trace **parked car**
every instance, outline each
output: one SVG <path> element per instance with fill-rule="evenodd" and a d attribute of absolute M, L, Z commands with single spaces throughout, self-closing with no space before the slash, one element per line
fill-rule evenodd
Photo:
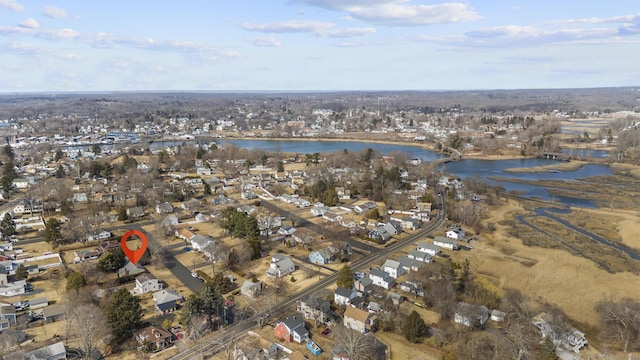
<path fill-rule="evenodd" d="M 192 250 L 190 247 L 184 247 L 183 250 L 183 252 L 188 252 Z"/>
<path fill-rule="evenodd" d="M 331 331 L 330 328 L 326 327 L 328 328 L 326 328 L 320 333 L 324 336 L 328 335 Z"/>
<path fill-rule="evenodd" d="M 195 272 L 192 272 L 191 275 L 192 277 L 197 278 L 200 276 Z"/>

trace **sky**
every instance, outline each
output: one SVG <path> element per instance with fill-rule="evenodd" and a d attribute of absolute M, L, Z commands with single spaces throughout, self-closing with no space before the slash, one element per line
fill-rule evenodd
<path fill-rule="evenodd" d="M 640 0 L 581 1 L 571 0 L 477 0 L 445 2 L 434 0 L 201 0 L 166 1 L 112 0 L 0 0 L 0 93 L 84 91 L 214 91 L 450 90 L 606 87 L 640 85 Z"/>

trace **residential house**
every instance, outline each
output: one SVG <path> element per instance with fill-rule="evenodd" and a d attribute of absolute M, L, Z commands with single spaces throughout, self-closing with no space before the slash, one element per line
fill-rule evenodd
<path fill-rule="evenodd" d="M 337 287 L 334 293 L 334 304 L 337 305 L 347 306 L 351 305 L 351 302 L 355 299 L 357 295 L 356 291 L 352 289 L 348 289 L 341 287 Z"/>
<path fill-rule="evenodd" d="M 84 203 L 88 202 L 88 198 L 86 193 L 74 193 L 73 196 L 73 201 L 77 203 Z"/>
<path fill-rule="evenodd" d="M 354 289 L 361 293 L 361 294 L 366 295 L 370 294 L 373 290 L 373 282 L 370 278 L 365 276 L 361 278 L 354 281 Z"/>
<path fill-rule="evenodd" d="M 490 318 L 492 321 L 499 322 L 504 322 L 507 314 L 504 312 L 503 312 L 496 309 L 490 311 Z"/>
<path fill-rule="evenodd" d="M 109 241 L 100 243 L 98 250 L 103 253 L 110 251 L 119 249 L 120 247 L 120 241 L 114 241 Z"/>
<path fill-rule="evenodd" d="M 63 305 L 52 305 L 42 308 L 39 312 L 41 316 L 44 322 L 52 322 L 60 320 L 66 313 L 65 309 Z"/>
<path fill-rule="evenodd" d="M 417 251 L 423 252 L 428 254 L 432 256 L 437 256 L 440 252 L 440 247 L 437 245 L 431 243 L 425 242 L 419 242 L 417 245 Z"/>
<path fill-rule="evenodd" d="M 395 279 L 393 278 L 386 272 L 376 268 L 371 268 L 369 276 L 373 283 L 373 285 L 381 287 L 387 290 L 391 289 L 395 284 Z"/>
<path fill-rule="evenodd" d="M 287 256 L 282 254 L 274 254 L 271 261 L 270 265 L 266 272 L 267 277 L 272 277 L 279 278 L 287 275 L 295 271 L 295 265 L 291 259 Z"/>
<path fill-rule="evenodd" d="M 448 238 L 437 236 L 434 239 L 434 245 L 436 245 L 442 248 L 448 249 L 451 250 L 458 250 L 458 245 L 457 240 L 456 240 L 452 238 Z"/>
<path fill-rule="evenodd" d="M 229 248 L 225 245 L 219 243 L 213 242 L 205 247 L 203 250 L 203 254 L 211 261 L 215 264 L 227 262 L 229 259 L 230 252 Z"/>
<path fill-rule="evenodd" d="M 126 213 L 128 218 L 131 219 L 137 219 L 142 217 L 145 215 L 145 211 L 143 207 L 138 206 L 138 207 L 127 208 Z"/>
<path fill-rule="evenodd" d="M 58 360 L 67 359 L 67 354 L 66 349 L 63 342 L 58 342 L 29 352 L 27 352 L 22 354 L 20 358 L 29 359 L 29 360 L 34 359 L 41 360 L 39 359 L 54 360 Z"/>
<path fill-rule="evenodd" d="M 382 225 L 387 231 L 390 235 L 398 235 L 402 233 L 402 227 L 400 223 L 401 222 L 394 221 L 390 221 Z"/>
<path fill-rule="evenodd" d="M 406 300 L 405 299 L 404 296 L 394 292 L 389 292 L 386 294 L 386 298 L 391 300 L 393 304 L 397 306 L 398 305 L 399 305 Z"/>
<path fill-rule="evenodd" d="M 153 293 L 153 298 L 155 306 L 158 311 L 161 315 L 172 313 L 178 309 L 183 300 L 182 296 L 171 289 L 164 289 Z"/>
<path fill-rule="evenodd" d="M 203 166 L 199 166 L 196 168 L 196 172 L 199 176 L 200 175 L 210 176 L 212 173 L 211 168 Z"/>
<path fill-rule="evenodd" d="M 16 325 L 17 323 L 17 318 L 15 310 L 13 306 L 4 305 L 0 305 L 0 330 L 2 330 L 10 327 L 12 325 L 10 324 Z M 2 325 L 3 320 L 4 321 L 4 325 Z"/>
<path fill-rule="evenodd" d="M 489 317 L 489 310 L 484 306 L 480 306 L 463 302 L 459 302 L 456 308 L 454 315 L 454 322 L 471 328 L 483 327 Z"/>
<path fill-rule="evenodd" d="M 48 299 L 45 297 L 42 297 L 38 298 L 32 299 L 28 301 L 30 310 L 34 310 L 42 308 L 48 306 Z"/>
<path fill-rule="evenodd" d="M 301 300 L 297 302 L 297 312 L 302 314 L 306 319 L 310 320 L 314 320 L 322 324 L 327 324 L 330 320 L 330 314 L 331 310 L 330 306 L 330 302 L 324 299 L 317 297 L 308 297 L 307 299 Z"/>
<path fill-rule="evenodd" d="M 139 262 L 135 264 L 134 264 L 130 261 L 127 258 L 127 263 L 123 267 L 118 270 L 118 276 L 120 277 L 132 275 L 138 275 L 143 273 L 147 271 L 146 270 Z"/>
<path fill-rule="evenodd" d="M 424 262 L 421 261 L 416 259 L 410 258 L 407 256 L 402 256 L 398 258 L 398 263 L 399 261 L 402 266 L 404 271 L 407 272 L 416 271 L 416 272 L 420 271 L 423 267 Z"/>
<path fill-rule="evenodd" d="M 171 213 L 175 210 L 174 209 L 171 203 L 167 202 L 162 202 L 164 203 L 157 204 L 155 208 L 156 213 L 160 214 L 165 213 Z"/>
<path fill-rule="evenodd" d="M 194 236 L 190 239 L 191 245 L 192 248 L 197 251 L 202 252 L 204 248 L 213 243 L 214 241 L 213 239 L 207 236 L 198 234 Z"/>
<path fill-rule="evenodd" d="M 288 316 L 284 321 L 280 322 L 275 326 L 274 331 L 274 336 L 287 342 L 295 341 L 296 342 L 301 343 L 305 341 L 309 338 L 309 333 L 305 326 L 304 321 L 302 317 L 296 314 Z"/>
<path fill-rule="evenodd" d="M 552 327 L 554 320 L 552 315 L 543 312 L 533 317 L 532 322 L 541 332 L 542 338 L 549 338 L 555 345 L 572 351 L 578 354 L 581 349 L 589 345 L 584 333 L 576 329 L 570 325 L 564 328 Z"/>
<path fill-rule="evenodd" d="M 309 256 L 309 262 L 316 264 L 323 265 L 331 263 L 335 260 L 335 254 L 330 247 L 311 252 Z"/>
<path fill-rule="evenodd" d="M 337 194 L 339 200 L 350 200 L 351 196 L 351 192 L 350 189 L 346 189 L 343 187 L 335 187 L 335 190 Z"/>
<path fill-rule="evenodd" d="M 462 228 L 458 227 L 454 227 L 446 232 L 446 237 L 457 240 L 462 239 L 465 237 L 465 232 Z"/>
<path fill-rule="evenodd" d="M 202 202 L 199 199 L 193 198 L 192 199 L 185 201 L 181 203 L 181 208 L 185 210 L 193 210 L 198 209 L 202 206 Z"/>
<path fill-rule="evenodd" d="M 277 358 L 278 346 L 273 342 L 263 338 L 256 334 L 249 332 L 248 334 L 240 338 L 234 343 L 233 360 L 274 360 Z"/>
<path fill-rule="evenodd" d="M 391 236 L 387 230 L 384 226 L 376 226 L 376 227 L 369 231 L 368 236 L 370 238 L 376 240 L 379 244 L 383 244 L 391 238 Z"/>
<path fill-rule="evenodd" d="M 413 250 L 408 253 L 407 257 L 424 263 L 430 263 L 433 261 L 433 257 L 427 253 L 416 250 Z"/>
<path fill-rule="evenodd" d="M 376 330 L 377 324 L 377 316 L 374 315 L 364 310 L 358 309 L 354 307 L 347 307 L 347 308 L 343 316 L 343 325 L 346 327 L 362 333 L 367 333 Z"/>
<path fill-rule="evenodd" d="M 399 287 L 401 291 L 413 294 L 416 296 L 421 297 L 425 296 L 425 292 L 421 285 L 417 282 L 413 281 L 406 281 L 399 284 Z"/>
<path fill-rule="evenodd" d="M 402 229 L 409 230 L 417 230 L 420 226 L 420 221 L 417 219 L 410 217 L 403 217 L 399 219 Z"/>
<path fill-rule="evenodd" d="M 402 266 L 398 261 L 390 259 L 387 259 L 383 265 L 382 270 L 387 273 L 392 277 L 396 279 L 401 275 L 404 274 L 404 270 Z"/>
<path fill-rule="evenodd" d="M 196 234 L 186 228 L 180 228 L 175 231 L 175 236 L 186 241 L 190 241 Z"/>
<path fill-rule="evenodd" d="M 25 293 L 26 281 L 24 280 L 21 280 L 3 285 L 0 285 L 0 296 L 10 297 L 18 295 L 23 294 Z"/>
<path fill-rule="evenodd" d="M 158 291 L 163 289 L 163 283 L 153 275 L 149 273 L 150 274 L 141 274 L 135 278 L 135 287 L 132 294 L 137 295 Z"/>
<path fill-rule="evenodd" d="M 331 211 L 327 211 L 322 214 L 322 218 L 330 222 L 338 222 L 342 221 L 342 216 L 336 214 L 335 212 Z"/>
<path fill-rule="evenodd" d="M 366 211 L 374 209 L 378 205 L 374 202 L 372 201 L 368 201 L 361 204 L 354 206 L 354 211 L 358 214 L 360 214 Z"/>
<path fill-rule="evenodd" d="M 159 351 L 167 348 L 173 345 L 173 334 L 167 330 L 162 327 L 151 325 L 144 328 L 138 330 L 134 332 L 135 338 L 140 345 L 149 347 L 148 351 Z"/>
<path fill-rule="evenodd" d="M 278 234 L 285 236 L 289 236 L 293 235 L 296 231 L 297 230 L 293 227 L 289 225 L 285 224 L 283 224 L 278 231 Z"/>
<path fill-rule="evenodd" d="M 253 282 L 249 280 L 245 280 L 240 290 L 241 294 L 250 298 L 255 298 L 262 294 L 263 290 L 266 288 L 266 284 L 262 281 L 258 280 L 257 282 Z"/>
<path fill-rule="evenodd" d="M 102 254 L 101 250 L 95 249 L 92 250 L 86 249 L 77 251 L 74 252 L 75 258 L 74 256 L 73 262 L 76 263 L 92 260 L 98 259 Z"/>

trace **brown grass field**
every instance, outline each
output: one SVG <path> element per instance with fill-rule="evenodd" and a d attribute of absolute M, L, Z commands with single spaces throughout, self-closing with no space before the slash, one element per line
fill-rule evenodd
<path fill-rule="evenodd" d="M 572 254 L 564 249 L 555 249 L 524 245 L 522 237 L 510 235 L 513 214 L 523 212 L 522 204 L 516 201 L 510 201 L 507 205 L 494 211 L 490 217 L 497 229 L 494 233 L 482 236 L 481 240 L 473 243 L 474 249 L 468 252 L 458 252 L 453 255 L 455 260 L 469 258 L 474 271 L 504 289 L 512 288 L 532 297 L 540 303 L 550 303 L 559 306 L 574 321 L 591 325 L 597 325 L 598 319 L 594 308 L 598 302 L 612 297 L 640 299 L 640 288 L 628 285 L 638 282 L 639 276 L 629 272 L 610 273 L 599 267 L 594 262 Z M 627 219 L 623 224 L 617 224 L 619 236 L 625 244 L 636 240 L 629 239 L 639 230 L 638 225 Z"/>

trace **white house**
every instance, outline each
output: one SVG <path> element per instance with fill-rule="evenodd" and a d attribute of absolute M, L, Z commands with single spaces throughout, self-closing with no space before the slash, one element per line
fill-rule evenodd
<path fill-rule="evenodd" d="M 425 242 L 419 242 L 417 245 L 417 251 L 423 252 L 428 254 L 432 256 L 437 256 L 440 252 L 440 247 L 437 245 L 431 243 Z"/>
<path fill-rule="evenodd" d="M 480 306 L 463 302 L 459 302 L 456 308 L 454 315 L 454 322 L 471 328 L 481 327 L 485 324 L 489 317 L 489 310 L 484 306 Z"/>
<path fill-rule="evenodd" d="M 285 255 L 281 254 L 273 254 L 271 262 L 269 268 L 267 269 L 266 274 L 268 277 L 272 277 L 279 278 L 287 275 L 295 271 L 295 265 L 291 259 Z"/>
<path fill-rule="evenodd" d="M 197 251 L 203 251 L 209 244 L 213 243 L 213 239 L 207 236 L 201 235 L 197 235 L 193 236 L 190 240 L 192 248 Z"/>
<path fill-rule="evenodd" d="M 383 265 L 382 270 L 387 273 L 392 277 L 397 279 L 400 275 L 404 274 L 404 270 L 402 264 L 399 262 L 395 260 L 389 259 L 387 259 Z"/>
<path fill-rule="evenodd" d="M 465 231 L 459 227 L 454 227 L 446 232 L 446 237 L 458 240 L 459 239 L 463 239 L 465 236 Z"/>
<path fill-rule="evenodd" d="M 342 287 L 337 287 L 335 291 L 334 292 L 334 303 L 337 305 L 349 306 L 350 305 L 352 300 L 356 298 L 357 294 L 356 290 L 351 289 L 347 289 Z"/>
<path fill-rule="evenodd" d="M 428 253 L 416 250 L 411 250 L 407 255 L 408 258 L 411 259 L 424 263 L 430 263 L 433 261 L 433 257 L 430 255 Z"/>
<path fill-rule="evenodd" d="M 458 250 L 458 245 L 457 240 L 450 238 L 448 238 L 437 236 L 434 239 L 434 245 L 436 245 L 442 248 L 448 249 L 451 250 Z"/>
<path fill-rule="evenodd" d="M 395 284 L 395 280 L 386 272 L 376 268 L 371 268 L 369 276 L 373 283 L 373 285 L 381 287 L 388 290 L 392 288 Z"/>
<path fill-rule="evenodd" d="M 0 285 L 0 296 L 4 296 L 9 297 L 17 295 L 24 294 L 25 293 L 26 281 L 24 280 L 20 280 L 14 282 L 3 285 Z"/>
<path fill-rule="evenodd" d="M 135 278 L 135 287 L 132 291 L 134 295 L 138 295 L 147 293 L 151 292 L 155 292 L 163 289 L 163 283 L 153 275 L 148 273 L 146 274 L 141 274 Z"/>

